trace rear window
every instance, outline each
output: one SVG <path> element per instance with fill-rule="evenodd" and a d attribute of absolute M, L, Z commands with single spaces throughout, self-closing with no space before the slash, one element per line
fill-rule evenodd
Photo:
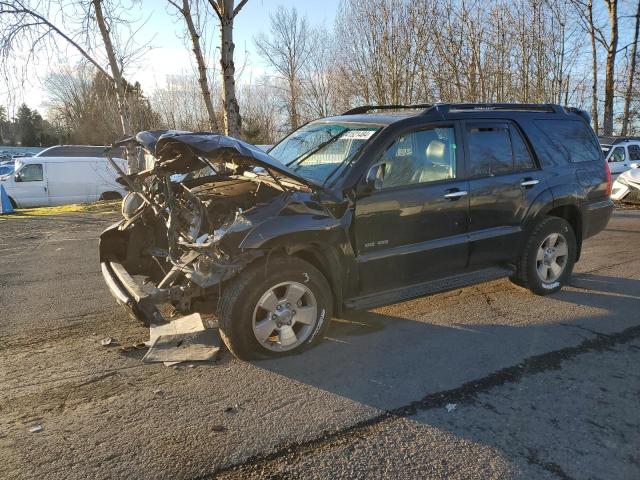
<path fill-rule="evenodd" d="M 587 162 L 600 160 L 601 156 L 601 151 L 600 146 L 596 141 L 591 129 L 582 121 L 550 120 L 535 120 L 535 125 L 541 130 L 553 149 L 554 156 L 562 156 L 567 161 L 574 163 Z"/>

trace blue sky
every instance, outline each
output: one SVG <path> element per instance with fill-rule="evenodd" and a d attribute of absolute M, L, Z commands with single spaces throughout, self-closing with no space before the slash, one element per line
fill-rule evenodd
<path fill-rule="evenodd" d="M 187 73 L 194 71 L 192 55 L 182 36 L 182 26 L 178 19 L 170 14 L 171 11 L 164 0 L 141 0 L 141 12 L 135 12 L 139 18 L 150 18 L 139 33 L 139 38 L 145 42 L 152 38 L 151 44 L 153 47 L 146 59 L 126 73 L 127 79 L 132 82 L 139 81 L 147 95 L 151 95 L 155 89 L 163 85 L 167 75 Z M 305 15 L 312 26 L 321 26 L 332 27 L 340 0 L 249 0 L 235 20 L 234 39 L 236 46 L 236 67 L 239 71 L 239 83 L 256 81 L 268 68 L 255 52 L 253 41 L 255 35 L 269 30 L 269 15 L 280 5 L 286 8 L 295 7 L 300 15 Z M 41 86 L 41 81 L 50 70 L 54 69 L 60 65 L 45 63 L 43 58 L 32 66 L 31 72 L 22 92 L 14 92 L 13 108 L 23 101 L 44 113 L 44 104 L 46 95 Z M 68 51 L 68 56 L 59 59 L 59 63 L 73 64 L 79 59 L 73 51 Z M 214 46 L 219 45 L 217 21 L 211 26 L 210 35 Z M 8 100 L 0 93 L 0 104 L 7 104 Z M 211 59 L 210 64 L 218 67 L 217 59 Z"/>

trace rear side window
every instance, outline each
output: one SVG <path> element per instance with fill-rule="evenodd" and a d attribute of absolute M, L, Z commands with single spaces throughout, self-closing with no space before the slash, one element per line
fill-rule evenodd
<path fill-rule="evenodd" d="M 521 135 L 515 127 L 507 123 L 502 124 L 484 123 L 475 124 L 471 123 L 466 125 L 470 164 L 470 177 L 477 177 L 492 176 L 512 173 L 516 171 L 530 170 L 536 168 L 533 159 Z"/>
<path fill-rule="evenodd" d="M 595 161 L 601 159 L 601 152 L 599 144 L 597 143 L 591 130 L 583 121 L 578 120 L 574 121 L 558 120 L 534 120 L 535 125 L 542 131 L 549 142 L 553 152 L 548 151 L 554 155 L 564 157 L 565 160 L 575 163 Z"/>
<path fill-rule="evenodd" d="M 629 159 L 632 161 L 636 161 L 640 160 L 640 146 L 638 145 L 629 145 L 628 148 Z"/>
<path fill-rule="evenodd" d="M 510 139 L 507 125 L 488 125 L 467 125 L 467 137 L 471 161 L 470 170 L 470 176 L 491 176 L 503 174 L 512 172 L 513 166 L 513 159 Z"/>

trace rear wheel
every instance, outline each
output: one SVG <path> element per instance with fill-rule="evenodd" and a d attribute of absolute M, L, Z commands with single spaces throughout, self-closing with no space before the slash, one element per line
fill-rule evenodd
<path fill-rule="evenodd" d="M 231 352 L 240 359 L 253 359 L 282 356 L 303 350 L 321 340 L 331 318 L 332 295 L 327 280 L 317 269 L 310 264 L 296 257 L 276 256 L 250 266 L 231 281 L 223 291 L 219 313 L 219 321 L 221 337 Z"/>
<path fill-rule="evenodd" d="M 122 195 L 119 192 L 110 191 L 102 193 L 100 200 L 106 201 L 107 200 L 117 200 L 122 199 Z"/>
<path fill-rule="evenodd" d="M 546 217 L 534 228 L 524 248 L 517 266 L 517 271 L 514 281 L 539 295 L 546 295 L 560 290 L 570 277 L 575 262 L 577 247 L 575 234 L 570 224 L 562 218 L 556 217 Z"/>

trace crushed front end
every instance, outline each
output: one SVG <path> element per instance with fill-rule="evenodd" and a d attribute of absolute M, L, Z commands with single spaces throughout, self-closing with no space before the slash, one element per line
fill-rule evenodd
<path fill-rule="evenodd" d="M 277 215 L 297 189 L 309 189 L 294 178 L 285 178 L 287 168 L 249 144 L 220 135 L 162 131 L 142 133 L 113 145 L 143 148 L 156 159 L 152 168 L 133 175 L 121 174 L 122 181 L 131 189 L 122 204 L 123 219 L 102 232 L 99 243 L 101 268 L 105 281 L 116 300 L 146 325 L 166 322 L 158 305 L 166 304 L 183 314 L 212 307 L 224 282 L 235 275 L 263 253 L 257 249 L 241 249 L 242 240 L 261 220 Z"/>

